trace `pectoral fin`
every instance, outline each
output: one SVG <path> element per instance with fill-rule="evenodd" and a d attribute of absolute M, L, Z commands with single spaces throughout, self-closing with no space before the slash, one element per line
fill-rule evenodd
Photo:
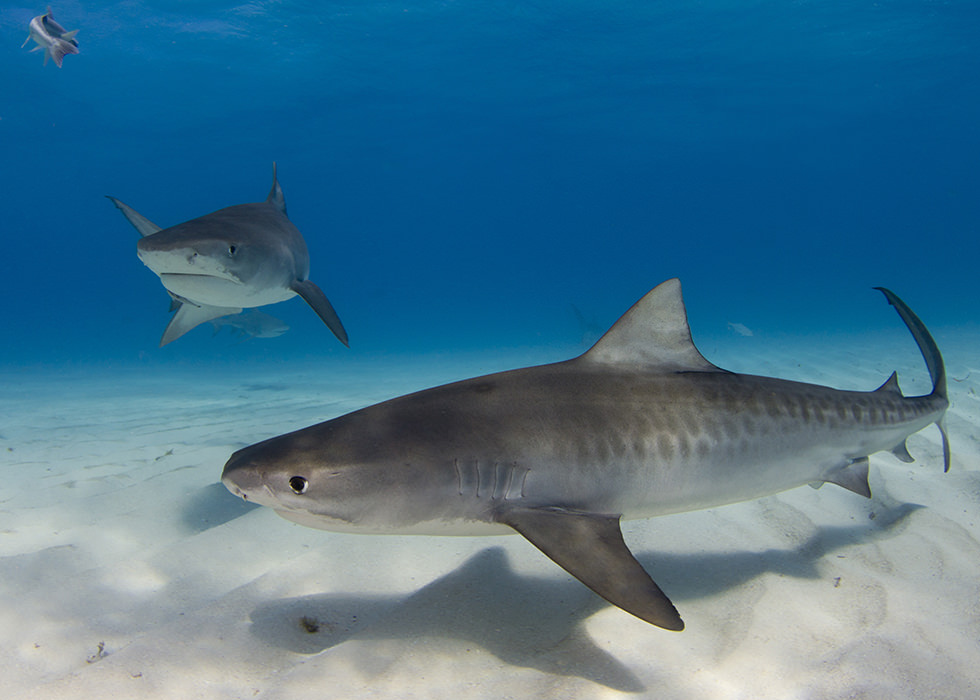
<path fill-rule="evenodd" d="M 349 347 L 348 336 L 334 308 L 321 289 L 310 280 L 296 281 L 289 285 L 291 289 L 308 303 L 328 327 L 344 345 Z"/>
<path fill-rule="evenodd" d="M 181 303 L 175 297 L 173 301 L 178 304 L 177 312 L 171 320 L 164 333 L 160 343 L 161 347 L 175 340 L 202 323 L 224 316 L 240 313 L 242 308 L 230 308 L 202 305 L 196 305 L 189 303 Z"/>
<path fill-rule="evenodd" d="M 511 508 L 498 515 L 498 521 L 515 529 L 556 563 L 610 603 L 652 624 L 669 630 L 680 631 L 685 627 L 675 607 L 633 556 L 623 540 L 618 517 L 574 512 L 556 508 Z"/>
<path fill-rule="evenodd" d="M 141 236 L 146 237 L 162 230 L 161 227 L 155 224 L 129 206 L 117 199 L 107 195 L 106 197 L 120 210 L 130 223 L 134 226 Z"/>

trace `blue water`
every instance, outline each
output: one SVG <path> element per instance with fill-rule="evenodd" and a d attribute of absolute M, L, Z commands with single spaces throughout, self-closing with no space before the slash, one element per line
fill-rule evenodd
<path fill-rule="evenodd" d="M 979 316 L 980 114 L 980 6 L 970 1 L 763 1 L 311 2 L 156 2 L 59 2 L 53 16 L 68 29 L 79 29 L 80 51 L 58 68 L 20 45 L 43 6 L 0 6 L 0 151 L 3 155 L 2 276 L 4 335 L 0 358 L 7 366 L 264 361 L 323 358 L 338 372 L 350 357 L 578 345 L 591 329 L 606 327 L 647 290 L 668 277 L 681 276 L 696 338 L 725 334 L 733 321 L 763 333 L 798 333 L 898 324 L 870 286 L 891 286 L 934 327 L 968 325 Z M 299 298 L 265 309 L 292 326 L 282 337 L 237 343 L 203 326 L 161 350 L 156 346 L 169 317 L 164 289 L 135 256 L 136 233 L 103 195 L 117 196 L 163 227 L 233 204 L 264 199 L 275 160 L 291 217 L 310 244 L 313 278 L 332 299 L 351 336 L 351 350 L 344 349 Z"/>

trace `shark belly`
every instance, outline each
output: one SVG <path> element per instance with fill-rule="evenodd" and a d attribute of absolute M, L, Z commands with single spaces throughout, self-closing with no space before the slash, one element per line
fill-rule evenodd
<path fill-rule="evenodd" d="M 161 273 L 159 277 L 164 287 L 177 296 L 197 304 L 220 307 L 234 307 L 251 308 L 281 302 L 296 296 L 296 293 L 284 286 L 248 286 L 231 279 L 207 275 Z"/>

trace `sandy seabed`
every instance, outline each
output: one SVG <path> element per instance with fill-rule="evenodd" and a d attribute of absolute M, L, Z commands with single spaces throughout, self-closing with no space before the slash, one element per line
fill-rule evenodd
<path fill-rule="evenodd" d="M 357 536 L 306 529 L 234 498 L 218 482 L 223 464 L 234 449 L 410 390 L 529 362 L 522 353 L 488 358 L 392 358 L 374 363 L 332 359 L 327 366 L 109 371 L 103 367 L 2 372 L 0 440 L 0 683 L 5 698 L 564 698 L 967 698 L 980 694 L 980 331 L 953 329 L 936 334 L 950 373 L 952 469 L 943 475 L 938 430 L 930 427 L 908 440 L 916 464 L 903 464 L 886 452 L 871 457 L 871 501 L 836 487 L 805 488 L 721 508 L 623 524 L 626 541 L 683 614 L 688 630 L 675 634 L 651 626 L 603 602 L 518 536 L 482 538 Z M 868 391 L 897 369 L 905 394 L 927 393 L 928 377 L 910 339 L 900 333 L 782 340 L 734 336 L 702 350 L 711 360 L 734 370 Z"/>

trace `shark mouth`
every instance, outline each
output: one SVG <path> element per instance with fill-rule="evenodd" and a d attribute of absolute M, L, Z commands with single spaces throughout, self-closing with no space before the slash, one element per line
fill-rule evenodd
<path fill-rule="evenodd" d="M 218 279 L 230 282 L 239 285 L 245 285 L 242 281 L 231 273 L 220 271 L 213 271 L 205 272 L 200 272 L 189 273 L 177 272 L 157 272 L 158 276 L 163 280 L 170 278 L 177 280 L 183 280 L 190 281 L 195 279 L 206 280 Z"/>
<path fill-rule="evenodd" d="M 162 279 L 169 277 L 189 281 L 195 278 L 204 279 L 220 279 L 242 285 L 241 279 L 229 270 L 225 262 L 210 255 L 201 253 L 193 248 L 184 248 L 171 250 L 145 249 L 138 245 L 137 254 L 143 263 Z"/>

